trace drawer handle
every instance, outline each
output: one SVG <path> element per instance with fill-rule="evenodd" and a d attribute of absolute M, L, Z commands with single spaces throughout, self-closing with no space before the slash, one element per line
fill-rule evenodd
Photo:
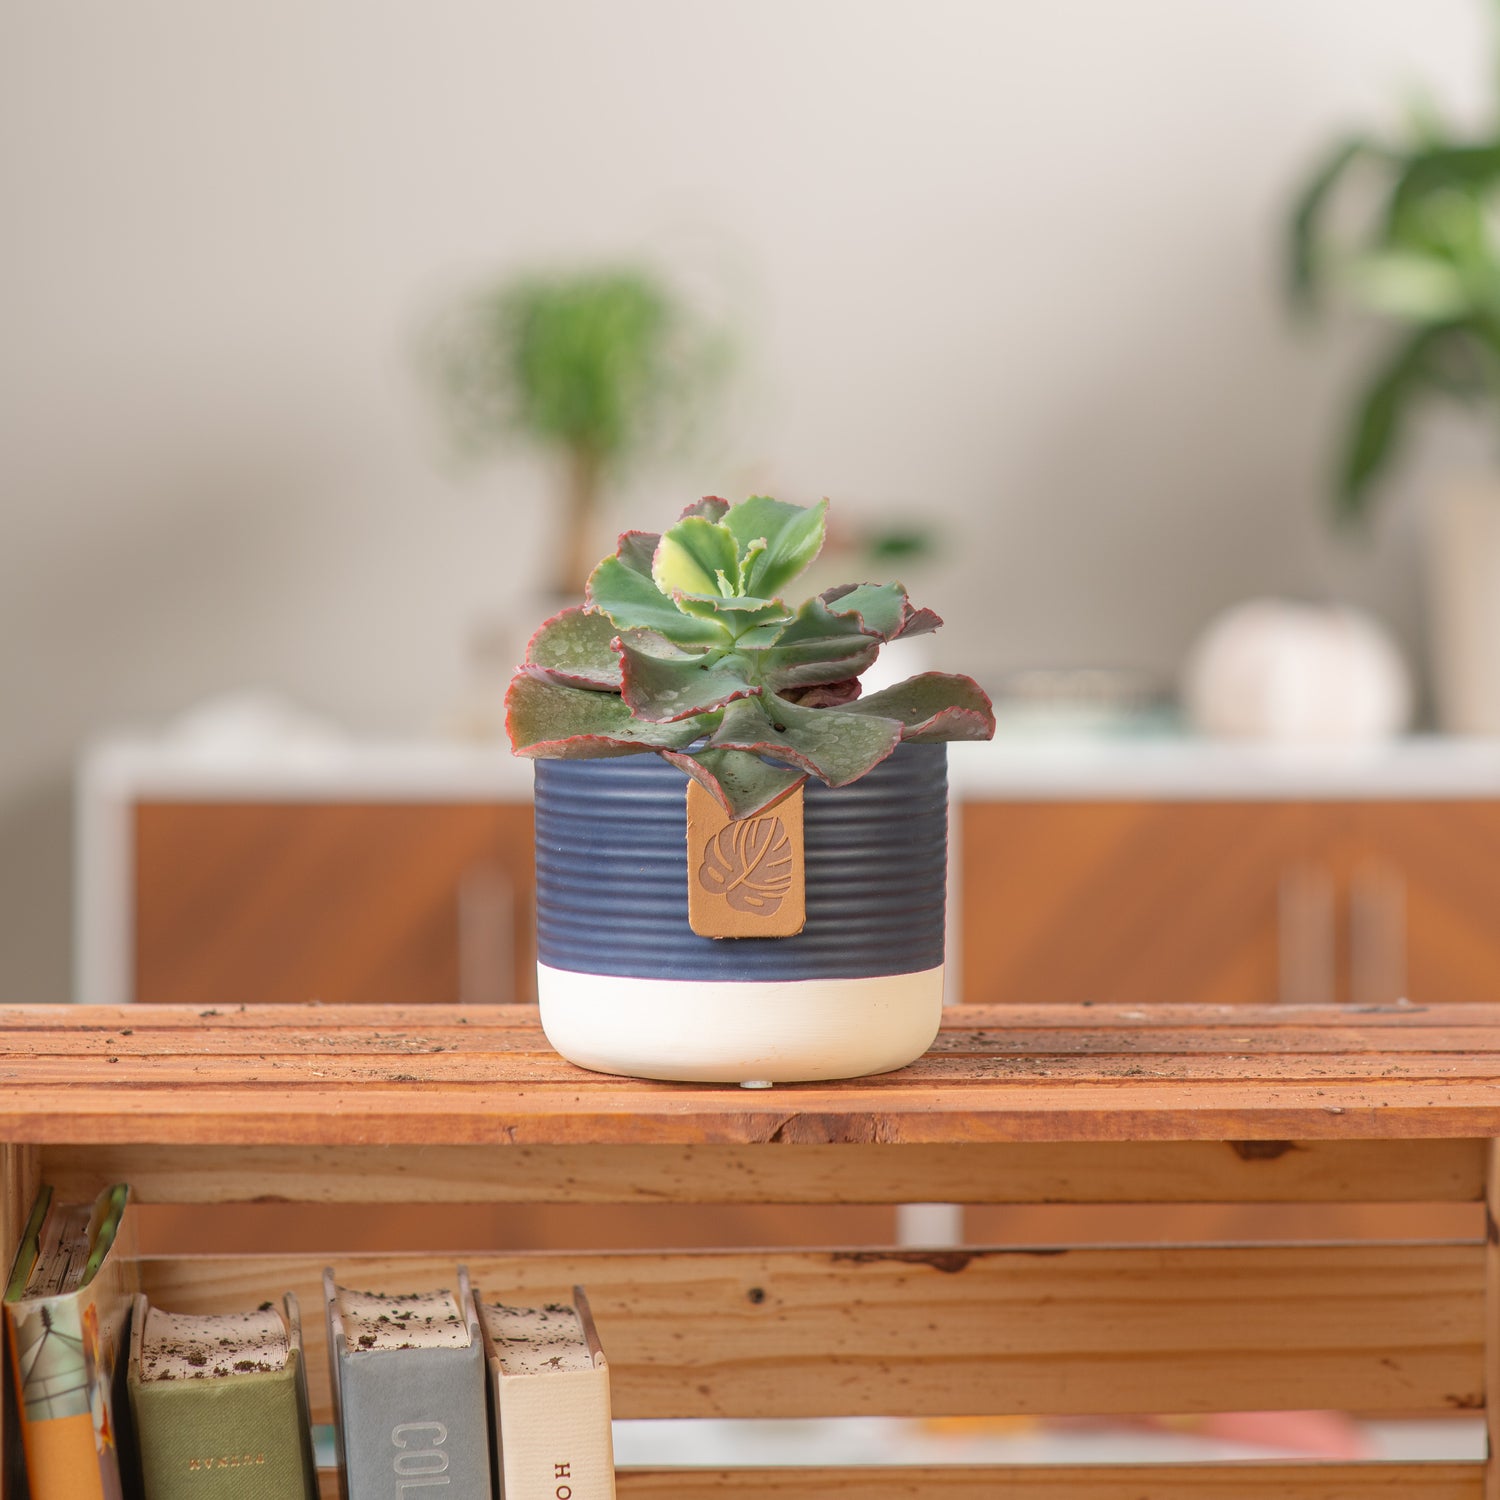
<path fill-rule="evenodd" d="M 1278 887 L 1278 944 L 1279 1000 L 1285 1004 L 1308 1005 L 1332 1004 L 1335 996 L 1336 957 L 1333 880 L 1327 870 L 1317 865 L 1300 865 L 1285 872 Z"/>

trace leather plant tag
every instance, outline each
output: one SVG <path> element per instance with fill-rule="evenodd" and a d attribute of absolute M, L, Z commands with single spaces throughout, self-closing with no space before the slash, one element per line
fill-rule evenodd
<path fill-rule="evenodd" d="M 763 813 L 733 822 L 705 788 L 690 780 L 687 789 L 688 907 L 690 928 L 698 935 L 715 938 L 780 937 L 798 934 L 805 926 L 805 871 L 803 839 L 803 791 L 801 787 Z"/>

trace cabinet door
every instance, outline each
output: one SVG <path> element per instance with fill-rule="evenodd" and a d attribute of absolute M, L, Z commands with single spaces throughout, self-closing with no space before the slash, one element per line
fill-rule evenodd
<path fill-rule="evenodd" d="M 1359 1003 L 1386 1003 L 1401 996 L 1423 1004 L 1500 1000 L 1500 801 L 1369 802 L 1359 809 L 1359 837 L 1349 875 L 1351 999 Z"/>
<path fill-rule="evenodd" d="M 961 990 L 964 1001 L 995 1003 L 1206 1003 L 1333 1002 L 1339 983 L 1335 914 L 1337 858 L 1348 813 L 1328 804 L 1257 802 L 1028 801 L 971 803 L 961 808 L 960 911 Z"/>
<path fill-rule="evenodd" d="M 300 1002 L 393 1004 L 487 1002 L 534 999 L 534 885 L 532 811 L 529 804 L 157 803 L 135 807 L 133 900 L 134 996 L 137 1001 L 205 1005 Z"/>

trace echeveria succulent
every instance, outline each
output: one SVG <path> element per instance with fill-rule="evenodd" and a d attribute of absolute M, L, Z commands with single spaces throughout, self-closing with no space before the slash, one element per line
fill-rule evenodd
<path fill-rule="evenodd" d="M 899 582 L 833 587 L 793 608 L 779 594 L 814 558 L 824 542 L 827 501 L 808 508 L 757 496 L 734 505 L 709 496 L 687 510 L 663 535 L 629 531 L 589 576 L 585 606 L 566 609 L 540 626 L 507 692 L 507 726 L 515 753 L 532 758 L 593 758 L 654 751 L 703 784 L 735 819 L 764 810 L 813 775 L 832 787 L 853 783 L 905 742 L 991 738 L 995 730 L 988 696 L 969 678 L 930 671 L 864 697 L 859 679 L 887 641 L 935 630 L 942 622 L 931 610 L 913 608 Z"/>

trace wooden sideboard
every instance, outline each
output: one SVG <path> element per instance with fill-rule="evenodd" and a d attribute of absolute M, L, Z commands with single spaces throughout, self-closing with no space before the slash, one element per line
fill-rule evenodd
<path fill-rule="evenodd" d="M 334 1004 L 491 1003 L 535 999 L 533 813 L 529 802 L 211 801 L 139 801 L 132 806 L 132 997 L 146 1003 L 187 1003 L 208 995 L 216 1004 L 322 1002 Z"/>
<path fill-rule="evenodd" d="M 1500 1005 L 1440 1007 L 957 1007 L 928 1057 L 886 1077 L 750 1093 L 731 1087 L 640 1083 L 582 1073 L 547 1050 L 530 1007 L 0 1007 L 0 1253 L 10 1257 L 38 1181 L 52 1181 L 68 1200 L 125 1179 L 148 1214 L 184 1204 L 208 1220 L 232 1206 L 246 1213 L 232 1248 L 205 1257 L 162 1246 L 140 1264 L 145 1290 L 165 1308 L 187 1312 L 248 1306 L 290 1289 L 315 1310 L 325 1262 L 372 1286 L 441 1283 L 460 1257 L 494 1294 L 545 1298 L 585 1284 L 611 1361 L 617 1417 L 1194 1413 L 1281 1408 L 1406 1415 L 1473 1412 L 1500 1430 L 1500 1168 Z M 1017 1249 L 956 1247 L 518 1253 L 499 1242 L 445 1239 L 433 1205 L 755 1204 L 885 1205 L 936 1197 L 972 1204 L 1484 1204 L 1492 1230 L 1454 1239 Z M 619 1476 L 626 1500 L 677 1500 L 692 1495 L 1043 1500 L 1496 1500 L 1500 1461 L 635 1470 Z M 287 1250 L 254 1216 L 286 1203 L 322 1206 L 345 1226 L 317 1255 Z M 432 1227 L 421 1253 L 345 1253 L 371 1216 L 408 1216 Z M 329 1420 L 326 1352 L 318 1317 L 305 1319 L 315 1420 Z"/>
<path fill-rule="evenodd" d="M 1421 740 L 1358 751 L 1282 751 L 1165 740 L 953 746 L 955 811 L 950 958 L 964 1000 L 999 1003 L 1383 1003 L 1400 997 L 1442 1003 L 1500 998 L 1500 745 Z M 493 746 L 351 744 L 319 761 L 271 756 L 208 763 L 149 743 L 106 744 L 87 760 L 80 782 L 79 997 L 90 1002 L 492 1003 L 534 996 L 530 771 Z"/>
<path fill-rule="evenodd" d="M 962 806 L 963 971 L 968 1000 L 1016 1004 L 1044 994 L 1059 1002 L 1386 1003 L 1404 997 L 1420 1002 L 1469 1002 L 1500 998 L 1500 800 L 1379 798 L 1331 800 L 1280 798 L 1256 800 L 976 800 Z"/>

